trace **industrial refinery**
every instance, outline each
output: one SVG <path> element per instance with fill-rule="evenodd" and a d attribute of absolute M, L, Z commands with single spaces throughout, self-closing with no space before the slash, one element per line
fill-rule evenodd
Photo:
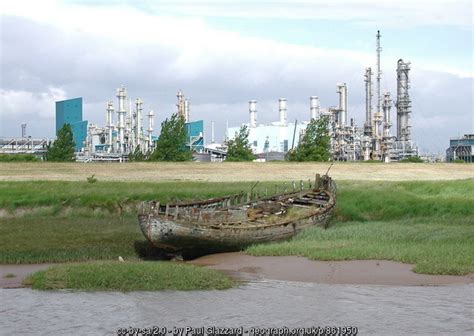
<path fill-rule="evenodd" d="M 390 92 L 381 93 L 381 35 L 378 30 L 376 37 L 376 105 L 374 110 L 373 101 L 373 76 L 371 67 L 366 68 L 364 76 L 366 113 L 364 126 L 357 126 L 353 117 L 348 122 L 348 89 L 346 83 L 337 84 L 336 91 L 339 97 L 337 107 L 321 108 L 318 96 L 313 96 L 309 98 L 308 120 L 317 119 L 324 116 L 329 118 L 329 133 L 331 140 L 331 152 L 333 159 L 339 161 L 380 160 L 385 162 L 398 161 L 408 157 L 418 155 L 418 147 L 412 142 L 410 121 L 411 109 L 411 102 L 409 94 L 410 82 L 409 78 L 410 64 L 400 59 L 397 63 L 396 71 L 397 79 L 397 96 L 394 104 L 392 100 Z M 247 125 L 249 129 L 249 141 L 254 153 L 274 159 L 283 159 L 286 152 L 297 146 L 304 133 L 309 121 L 305 121 L 298 123 L 288 123 L 287 102 L 286 98 L 280 98 L 278 102 L 279 120 L 269 124 L 257 124 L 257 100 L 249 100 L 249 121 Z M 397 119 L 397 128 L 396 135 L 392 135 L 391 107 L 396 106 Z M 227 136 L 232 139 L 241 127 L 227 127 Z"/>
<path fill-rule="evenodd" d="M 345 82 L 336 84 L 335 92 L 338 96 L 338 105 L 334 107 L 322 107 L 318 95 L 309 97 L 307 121 L 288 122 L 288 107 L 286 98 L 278 99 L 278 120 L 268 124 L 259 124 L 257 116 L 257 100 L 249 100 L 249 122 L 244 124 L 249 127 L 249 143 L 258 160 L 284 160 L 287 152 L 297 146 L 305 132 L 307 126 L 312 119 L 327 117 L 329 121 L 330 149 L 333 161 L 360 161 L 375 160 L 387 162 L 398 161 L 413 156 L 418 156 L 418 149 L 411 136 L 411 101 L 409 92 L 410 86 L 410 62 L 399 59 L 395 67 L 397 90 L 395 100 L 390 92 L 381 92 L 381 35 L 379 30 L 376 35 L 376 61 L 375 70 L 368 66 L 360 77 L 365 89 L 365 120 L 363 124 L 356 124 L 355 118 L 349 118 L 348 103 L 348 88 Z M 155 133 L 155 111 L 146 108 L 146 103 L 140 98 L 132 99 L 123 84 L 115 91 L 116 103 L 112 100 L 104 101 L 104 127 L 82 119 L 82 97 L 56 102 L 56 133 L 66 122 L 71 125 L 76 146 L 76 157 L 78 161 L 126 161 L 131 153 L 141 152 L 145 154 L 152 152 L 158 137 Z M 187 145 L 197 160 L 218 161 L 225 159 L 227 141 L 234 138 L 242 125 L 230 127 L 226 126 L 224 143 L 216 143 L 214 137 L 214 122 L 212 121 L 211 142 L 204 144 L 204 120 L 190 121 L 190 100 L 186 99 L 183 92 L 179 90 L 176 95 L 177 99 L 175 112 L 184 119 L 187 136 Z M 23 152 L 42 154 L 46 149 L 47 139 L 28 139 L 25 134 L 26 124 L 22 124 L 22 139 L 4 139 L 0 141 L 0 152 L 8 153 Z M 396 131 L 392 131 L 392 107 L 396 108 Z M 375 98 L 373 91 L 375 76 Z"/>

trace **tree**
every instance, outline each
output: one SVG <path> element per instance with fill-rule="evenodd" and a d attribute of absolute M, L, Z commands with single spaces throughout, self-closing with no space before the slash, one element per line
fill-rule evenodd
<path fill-rule="evenodd" d="M 401 162 L 406 163 L 421 163 L 425 162 L 418 156 L 412 156 L 405 158 L 399 161 Z"/>
<path fill-rule="evenodd" d="M 308 125 L 305 133 L 297 148 L 288 152 L 286 157 L 290 161 L 326 161 L 330 160 L 330 139 L 328 131 L 328 127 L 329 121 L 328 117 L 324 116 L 318 119 L 312 119 Z"/>
<path fill-rule="evenodd" d="M 228 141 L 227 146 L 228 147 L 226 161 L 251 161 L 255 159 L 255 157 L 250 147 L 248 139 L 249 133 L 248 126 L 244 125 L 240 128 L 239 132 L 234 139 Z"/>
<path fill-rule="evenodd" d="M 185 128 L 185 122 L 183 117 L 173 114 L 169 120 L 168 118 L 161 123 L 161 133 L 158 139 L 154 150 L 149 159 L 151 161 L 188 161 L 192 159 L 192 152 L 187 148 L 186 143 L 187 136 Z"/>
<path fill-rule="evenodd" d="M 75 148 L 75 143 L 73 139 L 72 127 L 68 124 L 64 124 L 64 126 L 58 131 L 57 138 L 52 144 L 48 145 L 47 151 L 45 157 L 45 161 L 66 162 L 76 161 L 74 156 Z"/>
<path fill-rule="evenodd" d="M 149 153 L 144 154 L 141 150 L 139 144 L 135 149 L 133 153 L 129 153 L 128 157 L 130 162 L 136 162 L 145 161 L 147 158 L 147 154 Z"/>

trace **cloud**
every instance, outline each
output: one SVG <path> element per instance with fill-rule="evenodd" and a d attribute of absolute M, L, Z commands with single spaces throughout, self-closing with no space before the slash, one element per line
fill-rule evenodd
<path fill-rule="evenodd" d="M 37 136 L 54 136 L 54 100 L 84 96 L 84 118 L 99 125 L 105 125 L 105 102 L 110 99 L 115 101 L 115 88 L 122 84 L 126 85 L 131 98 L 143 98 L 145 111 L 153 108 L 158 118 L 155 129 L 159 129 L 159 122 L 175 111 L 176 91 L 181 88 L 191 101 L 191 114 L 193 119 L 205 119 L 206 133 L 210 134 L 210 121 L 216 121 L 216 140 L 223 137 L 226 120 L 232 127 L 248 120 L 248 99 L 257 99 L 259 123 L 277 120 L 277 99 L 282 96 L 288 99 L 289 119 L 307 120 L 309 113 L 309 95 L 319 95 L 323 107 L 337 105 L 336 82 L 347 82 L 349 90 L 349 117 L 355 117 L 358 126 L 364 123 L 364 108 L 363 73 L 365 67 L 373 64 L 373 55 L 339 49 L 326 49 L 247 37 L 233 32 L 213 29 L 201 19 L 194 17 L 153 16 L 138 9 L 122 6 L 90 8 L 82 5 L 65 5 L 54 1 L 34 2 L 27 9 L 16 1 L 7 5 L 2 21 L 1 43 L 2 47 L 2 102 L 0 135 L 13 136 L 12 129 L 28 118 L 30 131 Z M 472 88 L 472 77 L 461 78 L 454 75 L 424 70 L 413 64 L 412 98 L 430 114 L 425 115 L 417 110 L 413 113 L 414 133 L 429 149 L 440 150 L 447 146 L 446 137 L 469 127 L 469 110 L 472 106 L 472 93 L 470 101 L 462 98 L 470 93 L 452 89 L 460 86 Z M 445 116 L 445 104 L 439 105 L 434 97 L 447 90 L 451 96 L 450 107 L 459 111 L 459 124 L 450 121 L 448 128 L 440 126 L 435 136 L 430 133 L 430 122 L 435 124 Z M 394 98 L 396 60 L 387 57 L 385 61 L 383 88 L 391 89 Z"/>
<path fill-rule="evenodd" d="M 147 9 L 152 9 L 157 13 L 163 12 L 178 15 L 243 18 L 307 19 L 320 20 L 337 20 L 352 21 L 360 24 L 376 26 L 399 26 L 410 27 L 428 25 L 447 25 L 467 28 L 472 26 L 472 2 L 468 0 L 453 1 L 449 0 L 420 0 L 416 1 L 408 0 L 389 1 L 385 0 L 334 0 L 330 1 L 324 0 L 297 0 L 293 1 L 285 0 L 266 0 L 262 1 L 246 0 L 237 2 L 228 0 L 211 1 L 207 0 L 201 1 L 188 1 L 177 0 L 173 1 L 144 1 Z"/>

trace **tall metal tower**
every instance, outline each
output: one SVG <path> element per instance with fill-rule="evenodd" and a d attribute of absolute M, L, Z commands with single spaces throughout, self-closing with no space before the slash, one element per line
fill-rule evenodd
<path fill-rule="evenodd" d="M 26 138 L 26 129 L 27 125 L 26 123 L 22 123 L 21 125 L 22 133 L 22 138 Z"/>
<path fill-rule="evenodd" d="M 382 70 L 381 72 L 380 55 L 382 49 L 380 45 L 380 39 L 381 35 L 379 30 L 377 31 L 376 40 L 377 61 L 376 67 L 377 65 L 377 84 L 376 88 L 377 92 L 377 108 L 376 113 L 380 113 L 381 111 L 381 107 L 382 103 L 381 98 L 381 92 L 380 85 Z"/>
<path fill-rule="evenodd" d="M 373 97 L 372 90 L 372 70 L 369 66 L 367 69 L 366 67 L 365 80 L 364 78 L 365 83 L 366 103 L 366 116 L 364 132 L 366 136 L 371 136 L 372 134 L 372 95 Z"/>
<path fill-rule="evenodd" d="M 409 75 L 410 66 L 410 62 L 404 62 L 403 59 L 399 59 L 397 63 L 397 100 L 396 104 L 397 112 L 397 140 L 402 141 L 410 141 L 411 139 L 410 121 L 411 109 L 411 101 L 408 90 L 410 86 Z"/>
<path fill-rule="evenodd" d="M 121 87 L 117 89 L 117 93 L 116 95 L 118 99 L 119 103 L 117 114 L 118 114 L 118 140 L 119 144 L 118 149 L 118 153 L 124 153 L 125 151 L 125 147 L 124 149 L 125 143 L 125 116 L 126 112 L 125 107 L 125 102 L 127 95 L 126 88 L 122 85 Z"/>

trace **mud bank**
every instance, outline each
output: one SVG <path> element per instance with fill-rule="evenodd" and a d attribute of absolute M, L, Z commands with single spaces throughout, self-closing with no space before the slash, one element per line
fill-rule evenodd
<path fill-rule="evenodd" d="M 21 265 L 0 265 L 0 288 L 18 288 L 23 287 L 22 284 L 23 280 L 30 274 L 37 271 L 46 269 L 54 264 L 23 264 Z"/>
<path fill-rule="evenodd" d="M 412 271 L 413 265 L 390 261 L 378 260 L 332 261 L 314 261 L 301 257 L 288 256 L 284 257 L 255 257 L 240 253 L 224 253 L 205 256 L 192 261 L 189 263 L 208 267 L 212 269 L 233 273 L 243 273 L 244 278 L 267 279 L 302 282 L 309 282 L 331 284 L 359 284 L 382 285 L 434 285 L 465 284 L 474 283 L 474 273 L 463 276 L 432 275 L 418 274 Z"/>

